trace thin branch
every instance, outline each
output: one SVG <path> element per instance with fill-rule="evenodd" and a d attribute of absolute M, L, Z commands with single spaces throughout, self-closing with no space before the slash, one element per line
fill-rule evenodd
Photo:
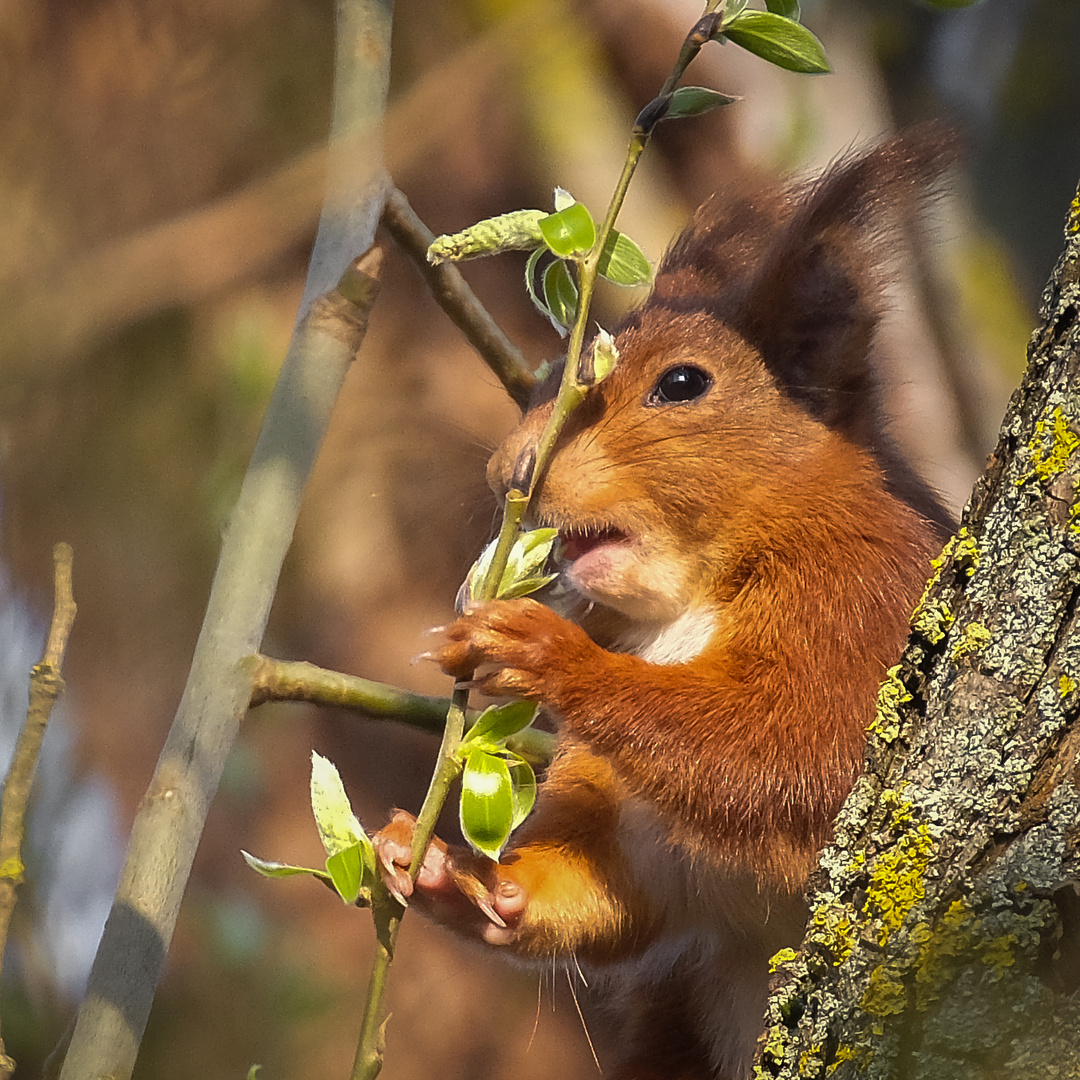
<path fill-rule="evenodd" d="M 252 708 L 270 701 L 300 701 L 323 706 L 353 709 L 377 719 L 392 719 L 435 734 L 442 733 L 449 699 L 412 693 L 392 686 L 322 668 L 308 662 L 282 661 L 259 655 L 250 659 L 249 665 L 253 681 Z"/>
<path fill-rule="evenodd" d="M 327 198 L 298 321 L 237 503 L 226 530 L 205 617 L 185 691 L 148 790 L 135 821 L 117 895 L 101 941 L 61 1076 L 62 1080 L 123 1079 L 130 1077 L 171 939 L 198 842 L 227 757 L 251 698 L 251 679 L 242 662 L 259 648 L 285 554 L 291 541 L 303 490 L 325 433 L 338 392 L 366 331 L 367 317 L 377 289 L 378 251 L 357 261 L 343 255 L 342 236 L 360 252 L 370 245 L 385 191 L 378 130 L 384 110 L 390 53 L 390 6 L 387 0 L 339 0 L 337 53 Z M 316 282 L 337 286 L 310 297 Z"/>
<path fill-rule="evenodd" d="M 276 660 L 260 654 L 244 661 L 252 679 L 252 708 L 273 701 L 291 701 L 352 710 L 369 719 L 391 720 L 436 735 L 443 733 L 451 699 L 414 693 L 394 686 L 331 670 L 306 662 Z M 537 768 L 549 764 L 554 752 L 555 738 L 550 733 L 529 727 L 509 738 L 506 746 Z"/>
<path fill-rule="evenodd" d="M 435 237 L 415 213 L 402 192 L 394 187 L 388 195 L 382 222 L 399 246 L 411 259 L 429 287 L 436 301 L 479 353 L 484 361 L 501 382 L 513 400 L 523 409 L 527 407 L 535 379 L 521 352 L 506 336 L 477 298 L 457 268 L 449 263 L 434 265 L 428 262 L 427 251 Z"/>
<path fill-rule="evenodd" d="M 53 706 L 65 687 L 60 671 L 77 610 L 72 591 L 72 549 L 67 543 L 58 543 L 53 550 L 55 567 L 54 610 L 48 637 L 41 660 L 31 671 L 29 701 L 26 721 L 19 735 L 0 801 L 0 968 L 2 964 L 18 886 L 23 880 L 24 866 L 21 856 L 25 827 L 25 816 L 44 735 Z M 6 1053 L 0 1037 L 0 1080 L 6 1080 L 14 1073 L 15 1063 Z"/>
<path fill-rule="evenodd" d="M 507 495 L 498 541 L 489 568 L 477 592 L 481 599 L 494 599 L 511 548 L 562 427 L 572 411 L 583 402 L 588 386 L 581 380 L 579 363 L 589 314 L 590 302 L 604 245 L 614 225 L 638 161 L 660 112 L 650 121 L 646 107 L 634 126 L 624 166 L 606 215 L 589 255 L 579 263 L 579 309 L 571 334 L 562 382 L 552 413 L 533 453 L 515 471 L 529 474 L 515 477 L 515 486 Z M 414 882 L 418 876 L 440 812 L 462 767 L 457 756 L 468 709 L 470 675 L 456 682 L 435 769 L 413 830 L 410 870 Z M 381 1067 L 381 997 L 402 913 L 395 900 L 387 897 L 378 902 L 374 896 L 372 906 L 378 923 L 380 910 L 388 924 L 385 936 L 380 935 L 364 1013 L 363 1030 L 351 1080 L 373 1080 Z M 710 36 L 722 15 L 717 14 L 701 19 L 688 36 L 672 73 L 661 91 L 661 98 L 669 98 L 687 66 Z M 413 228 L 409 239 L 417 265 L 427 266 L 426 252 L 433 238 L 416 219 L 422 233 Z M 391 193 L 401 220 L 408 204 L 399 193 Z"/>

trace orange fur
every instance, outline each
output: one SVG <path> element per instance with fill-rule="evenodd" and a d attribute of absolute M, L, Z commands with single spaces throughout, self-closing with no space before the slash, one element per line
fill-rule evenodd
<path fill-rule="evenodd" d="M 483 692 L 538 701 L 559 720 L 562 740 L 534 813 L 499 864 L 454 849 L 420 883 L 417 900 L 439 920 L 524 959 L 574 956 L 607 975 L 605 996 L 620 1014 L 625 1058 L 618 1077 L 745 1075 L 765 1003 L 768 955 L 801 934 L 801 886 L 858 771 L 877 686 L 900 652 L 907 621 L 949 517 L 889 444 L 878 418 L 868 351 L 881 306 L 881 252 L 887 221 L 940 171 L 948 157 L 941 134 L 925 133 L 892 142 L 831 172 L 816 185 L 704 206 L 660 267 L 652 297 L 616 334 L 621 364 L 569 421 L 533 501 L 533 523 L 559 528 L 572 558 L 563 575 L 591 605 L 575 623 L 532 600 L 500 601 L 471 609 L 450 627 L 436 658 L 455 676 L 479 668 Z M 535 444 L 552 405 L 550 385 L 490 463 L 489 479 L 500 492 Z M 382 858 L 393 874 L 402 847 L 382 846 Z"/>

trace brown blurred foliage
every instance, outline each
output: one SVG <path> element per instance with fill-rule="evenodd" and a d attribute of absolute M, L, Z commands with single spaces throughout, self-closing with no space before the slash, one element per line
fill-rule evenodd
<path fill-rule="evenodd" d="M 107 776 L 127 823 L 143 793 L 180 692 L 213 571 L 218 532 L 236 491 L 292 325 L 319 205 L 333 43 L 333 10 L 328 0 L 14 0 L 0 9 L 0 473 L 2 554 L 19 588 L 45 605 L 54 540 L 74 544 L 79 617 L 66 668 L 83 770 Z M 312 745 L 340 764 L 362 820 L 377 826 L 392 805 L 418 806 L 435 748 L 430 738 L 345 715 L 318 715 L 300 706 L 266 706 L 252 714 L 211 817 L 138 1071 L 147 1078 L 239 1076 L 256 1060 L 267 1078 L 346 1075 L 355 1043 L 370 940 L 369 922 L 308 883 L 257 880 L 237 851 L 311 864 L 320 858 L 307 804 L 308 757 Z M 267 651 L 441 694 L 446 681 L 409 659 L 424 648 L 422 630 L 446 620 L 457 585 L 495 519 L 482 474 L 488 451 L 514 421 L 514 408 L 397 254 L 391 254 L 368 341 L 350 376 L 309 493 L 272 619 Z M 386 157 L 395 180 L 436 233 L 519 206 L 548 206 L 556 182 L 600 212 L 616 176 L 633 114 L 657 90 L 698 7 L 687 0 L 398 0 Z M 731 47 L 706 51 L 690 78 L 746 97 L 735 109 L 659 129 L 620 224 L 655 258 L 692 206 L 736 176 L 819 166 L 850 146 L 939 107 L 921 64 L 938 20 L 900 0 L 806 3 L 838 74 L 813 81 L 777 72 Z M 940 213 L 954 244 L 945 259 L 916 235 L 885 341 L 902 440 L 954 501 L 963 499 L 996 421 L 1026 326 L 1025 298 L 1011 283 L 1008 255 L 964 198 L 964 183 Z M 593 1076 L 588 1044 L 564 985 L 551 1012 L 548 977 L 537 1014 L 537 975 L 512 972 L 410 917 L 392 976 L 387 1076 Z M 520 277 L 524 260 L 509 257 L 465 268 L 480 296 L 533 361 L 559 352 L 559 341 L 527 304 Z M 44 1030 L 56 1037 L 73 1003 L 30 1004 L 24 1033 L 3 1031 L 23 1077 L 38 1075 Z M 598 316 L 609 323 L 630 298 L 605 294 Z"/>

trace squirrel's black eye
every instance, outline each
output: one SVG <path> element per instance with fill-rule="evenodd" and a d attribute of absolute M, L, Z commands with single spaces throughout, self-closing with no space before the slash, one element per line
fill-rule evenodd
<path fill-rule="evenodd" d="M 700 397 L 708 390 L 712 383 L 712 378 L 708 373 L 697 367 L 689 365 L 681 365 L 670 369 L 660 376 L 648 399 L 650 404 L 661 404 L 687 402 Z"/>

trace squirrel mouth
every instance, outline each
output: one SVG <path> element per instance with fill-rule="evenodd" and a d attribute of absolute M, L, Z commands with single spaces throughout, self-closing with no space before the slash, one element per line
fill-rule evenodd
<path fill-rule="evenodd" d="M 562 547 L 561 555 L 564 560 L 573 562 L 601 546 L 614 544 L 627 543 L 630 539 L 628 535 L 620 530 L 610 527 L 591 530 L 561 532 L 559 537 Z"/>

